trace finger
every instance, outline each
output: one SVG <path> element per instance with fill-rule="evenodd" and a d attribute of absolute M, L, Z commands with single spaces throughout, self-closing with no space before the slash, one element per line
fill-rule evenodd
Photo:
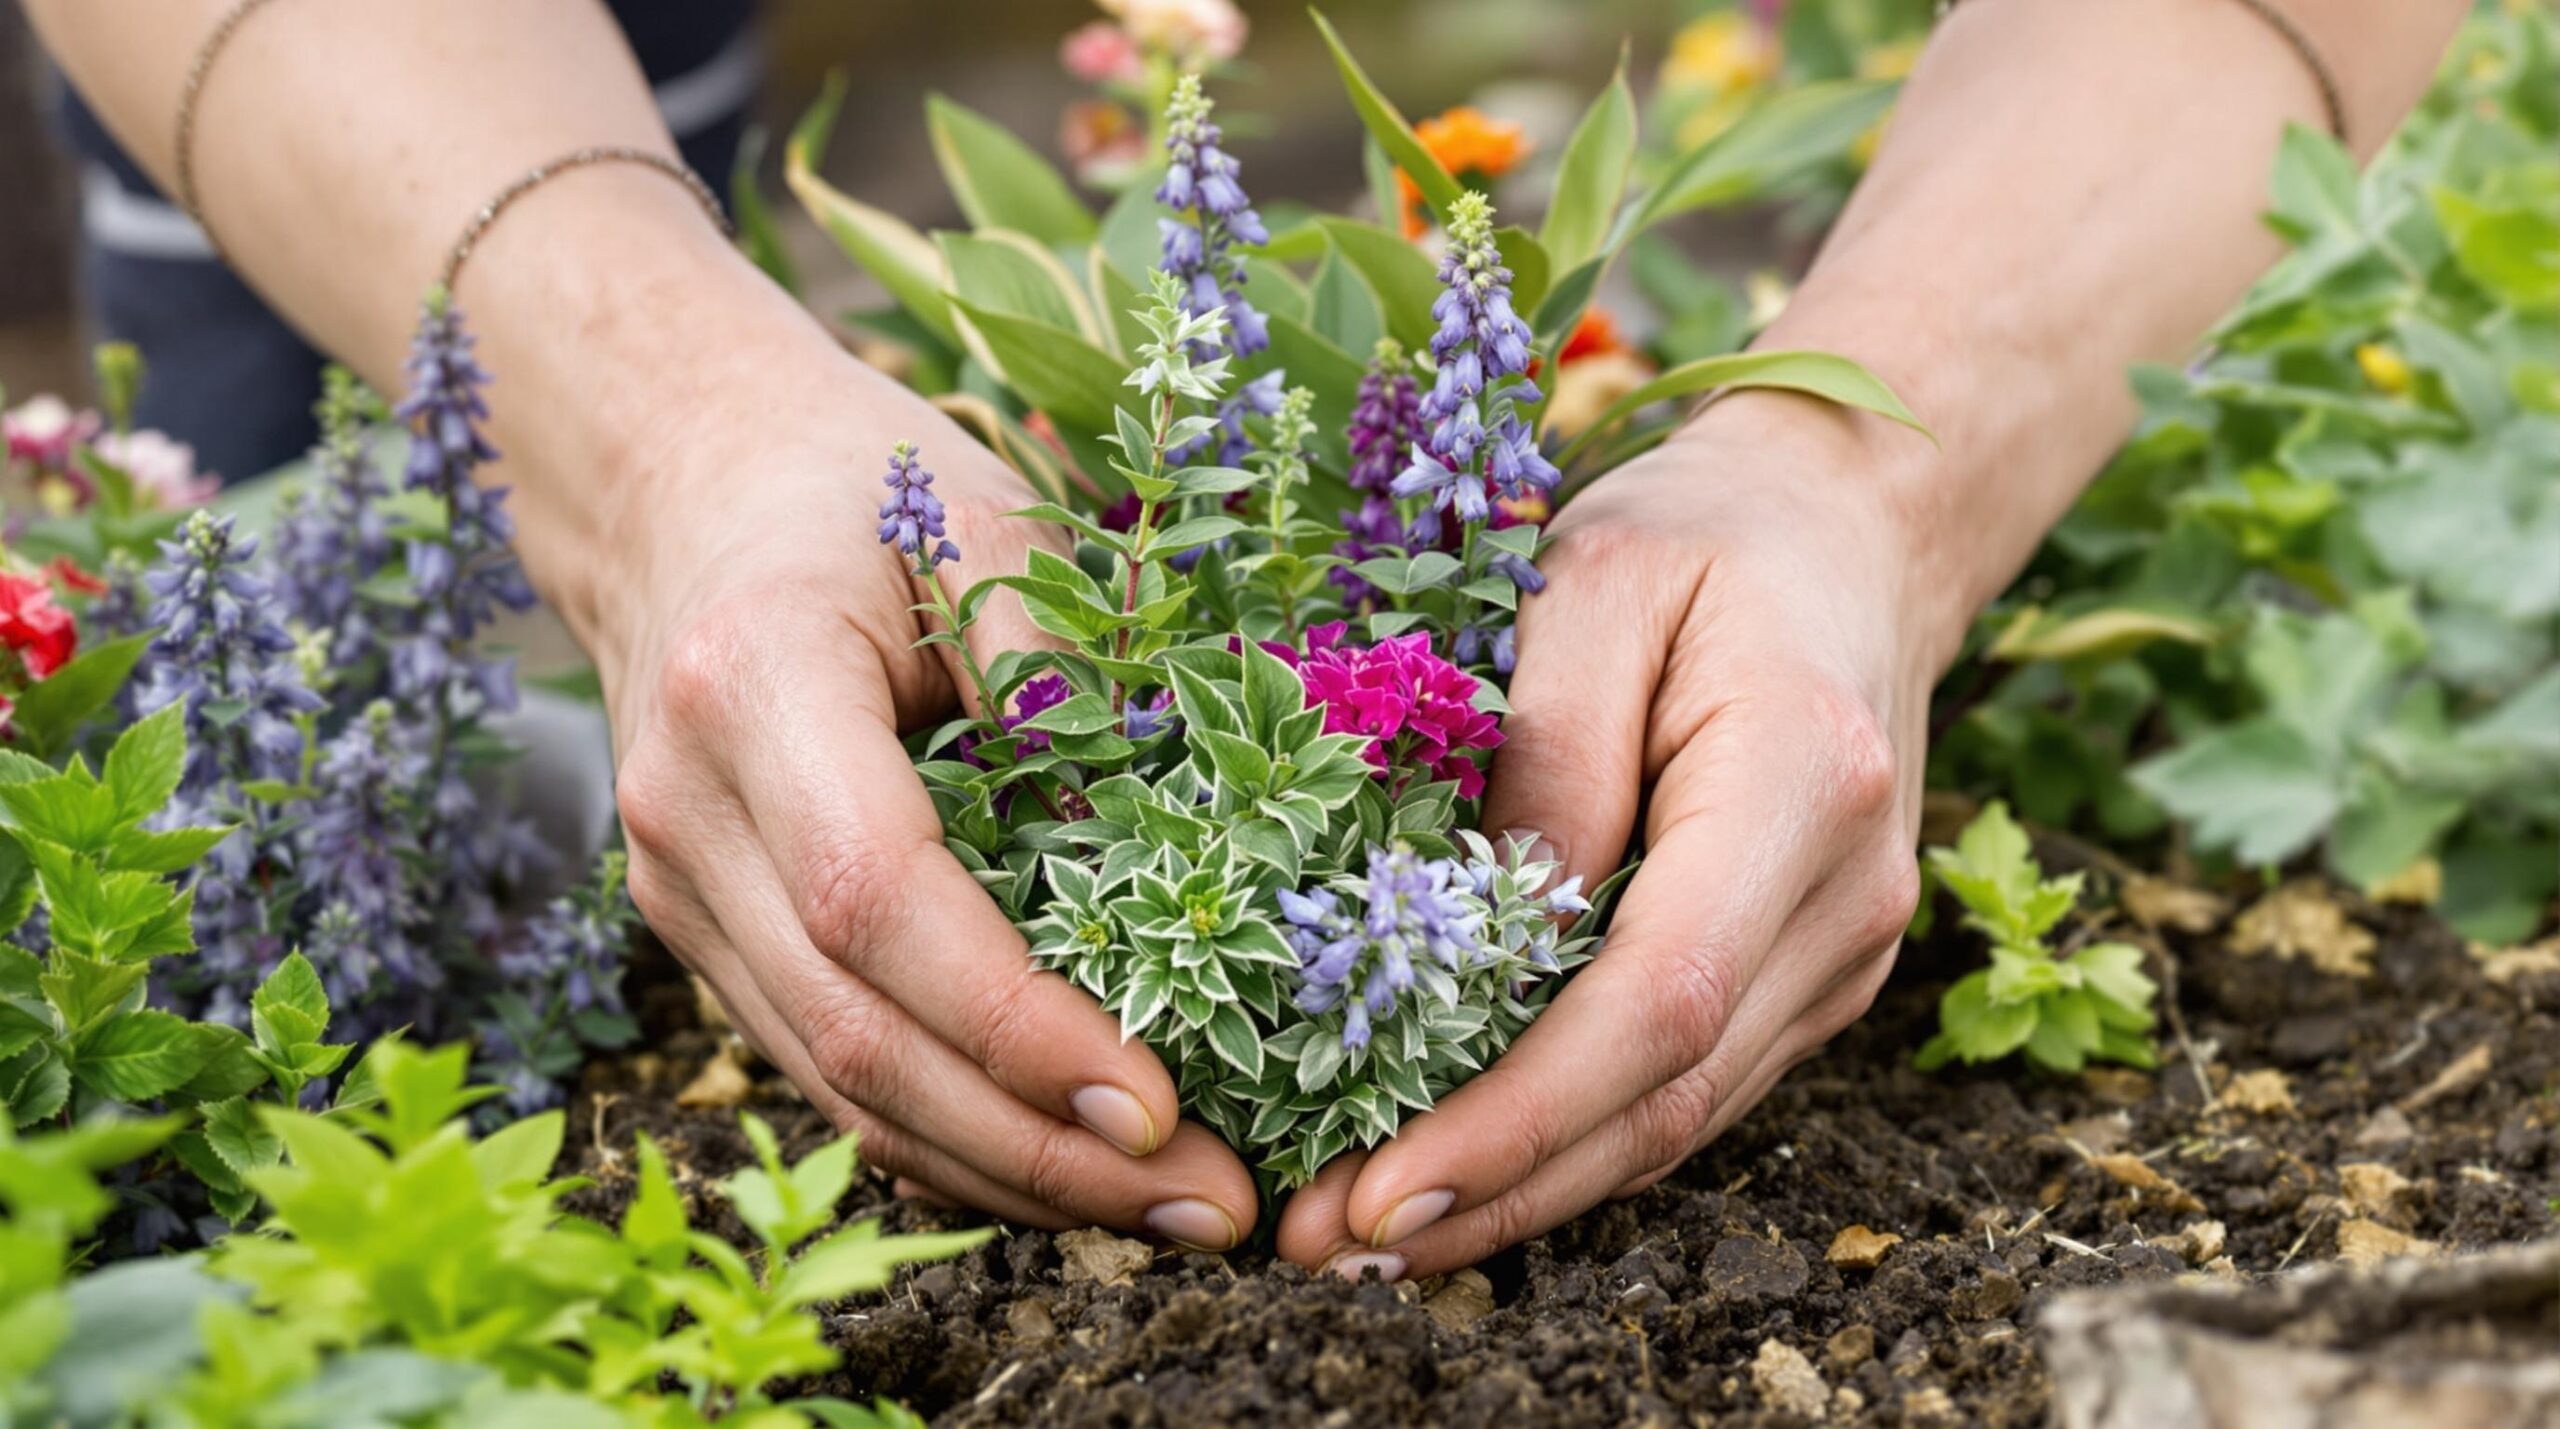
<path fill-rule="evenodd" d="M 1790 771 L 1787 751 L 1798 742 L 1742 725 L 1730 737 L 1693 740 L 1666 770 L 1657 797 L 1671 821 L 1627 894 L 1606 949 L 1494 1065 L 1407 1127 L 1368 1162 L 1348 1206 L 1351 1226 L 1374 1245 L 1394 1245 L 1439 1218 L 1493 1200 L 1637 1100 L 1704 1061 L 1751 990 L 1776 938 L 1834 854 L 1811 757 L 1799 755 Z"/>
<path fill-rule="evenodd" d="M 1659 629 L 1661 604 L 1636 581 L 1572 578 L 1572 535 L 1559 538 L 1550 588 L 1520 606 L 1518 638 L 1519 662 L 1506 696 L 1511 707 L 1490 772 L 1482 827 L 1501 833 L 1536 833 L 1550 846 L 1536 855 L 1563 863 L 1562 875 L 1597 883 L 1621 864 L 1632 831 L 1640 794 L 1647 707 L 1663 668 L 1669 633 Z"/>
<path fill-rule="evenodd" d="M 775 676 L 775 697 L 803 715 L 765 722 L 736 758 L 739 786 L 755 836 L 769 852 L 801 930 L 775 946 L 811 944 L 871 985 L 1015 1096 L 1048 1115 L 1077 1120 L 1130 1155 L 1145 1156 L 1163 1145 L 1178 1115 L 1173 1083 L 1151 1050 L 1121 1039 L 1116 1021 L 1066 979 L 1037 971 L 1019 934 L 941 842 L 939 818 L 891 730 L 879 674 L 861 668 L 865 650 L 853 647 L 841 661 L 815 659 Z"/>
<path fill-rule="evenodd" d="M 960 1208 L 960 1203 L 950 1197 L 919 1181 L 902 1176 L 894 1179 L 892 1186 L 893 1194 L 902 1199 L 913 1200 L 945 1210 L 955 1210 Z"/>
<path fill-rule="evenodd" d="M 1309 1184 L 1293 1194 L 1283 1213 L 1275 1247 L 1283 1259 L 1357 1282 L 1373 1277 L 1389 1283 L 1409 1278 L 1406 1258 L 1392 1250 L 1374 1250 L 1351 1234 L 1344 1215 L 1349 1193 L 1369 1153 L 1351 1150 L 1326 1165 Z"/>
<path fill-rule="evenodd" d="M 919 1128 L 934 1146 L 980 1176 L 1083 1223 L 1146 1231 L 1194 1248 L 1223 1251 L 1240 1242 L 1253 1225 L 1259 1204 L 1250 1174 L 1216 1138 L 1196 1125 L 1178 1123 L 1164 1146 L 1146 1159 L 1133 1158 L 1090 1130 L 1027 1105 L 991 1079 L 983 1068 L 932 1034 L 882 992 L 823 957 L 808 941 L 778 882 L 753 861 L 741 861 L 705 883 L 706 902 L 749 956 L 744 962 L 765 999 L 781 1016 L 822 1082 L 850 1103 L 904 1127 Z M 964 1188 L 928 1176 L 957 1194 Z"/>
<path fill-rule="evenodd" d="M 1074 548 L 1065 531 L 1049 523 L 1012 517 L 1003 513 L 1032 503 L 1032 496 L 1008 483 L 981 494 L 962 484 L 962 474 L 955 470 L 952 489 L 944 493 L 950 504 L 950 528 L 962 551 L 962 561 L 939 566 L 936 576 L 946 598 L 955 608 L 968 587 L 987 576 L 1016 574 L 1026 569 L 1028 552 L 1036 547 L 1071 560 Z M 1000 588 L 983 601 L 963 638 L 982 670 L 1006 652 L 1062 649 L 1064 642 L 1032 623 L 1015 591 Z M 939 642 L 934 648 L 968 713 L 985 718 L 974 683 L 964 670 L 959 649 Z"/>

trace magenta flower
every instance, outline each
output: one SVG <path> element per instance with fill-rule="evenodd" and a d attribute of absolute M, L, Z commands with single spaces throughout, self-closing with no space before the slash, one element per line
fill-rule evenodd
<path fill-rule="evenodd" d="M 1365 647 L 1343 645 L 1344 623 L 1317 625 L 1308 632 L 1308 651 L 1294 660 L 1308 690 L 1309 705 L 1325 708 L 1324 732 L 1365 734 L 1372 740 L 1364 755 L 1380 777 L 1402 785 L 1397 771 L 1424 770 L 1434 779 L 1457 782 L 1461 798 L 1477 797 L 1485 785 L 1483 771 L 1469 753 L 1496 748 L 1503 740 L 1497 719 L 1472 703 L 1480 681 L 1431 650 L 1428 634 L 1417 632 Z"/>

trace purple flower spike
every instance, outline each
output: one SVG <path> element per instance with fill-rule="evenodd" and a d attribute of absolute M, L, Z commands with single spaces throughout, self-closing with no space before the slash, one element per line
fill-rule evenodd
<path fill-rule="evenodd" d="M 935 477 L 921 466 L 918 446 L 910 441 L 901 441 L 893 448 L 889 471 L 882 481 L 892 493 L 879 507 L 879 539 L 883 545 L 892 545 L 917 563 L 916 574 L 928 577 L 941 562 L 960 560 L 960 551 L 945 535 L 945 507 L 930 489 Z"/>

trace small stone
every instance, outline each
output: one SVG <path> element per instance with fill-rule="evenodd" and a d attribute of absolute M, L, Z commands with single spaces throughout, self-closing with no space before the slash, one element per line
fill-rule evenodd
<path fill-rule="evenodd" d="M 1845 1377 L 1875 1358 L 1876 1341 L 1873 1327 L 1863 1324 L 1852 1324 L 1833 1334 L 1824 1344 L 1823 1365 L 1835 1376 Z"/>
<path fill-rule="evenodd" d="M 1918 1374 L 1930 1364 L 1931 1348 L 1926 1338 L 1918 1328 L 1905 1331 L 1896 1341 L 1886 1360 L 1887 1367 L 1896 1375 L 1906 1377 Z"/>
<path fill-rule="evenodd" d="M 2092 1154 L 2104 1154 L 2121 1149 L 2131 1137 L 2133 1123 L 2126 1112 L 2119 1110 L 2107 1113 L 2079 1118 L 2063 1123 L 2059 1129 L 2059 1134 Z"/>
<path fill-rule="evenodd" d="M 2220 1095 L 2224 1105 L 2261 1116 L 2292 1115 L 2298 1110 L 2287 1075 L 2280 1070 L 2269 1068 L 2239 1073 L 2232 1076 Z"/>
<path fill-rule="evenodd" d="M 2220 1220 L 2198 1220 L 2191 1223 L 2163 1242 L 2178 1253 L 2181 1259 L 2189 1266 L 2203 1266 L 2223 1256 L 2227 1240 L 2227 1227 Z"/>
<path fill-rule="evenodd" d="M 1901 1409 L 1905 1419 L 1914 1422 L 1945 1422 L 1955 1420 L 1958 1416 L 1957 1408 L 1945 1390 L 1934 1385 L 1907 1392 L 1902 1398 Z"/>
<path fill-rule="evenodd" d="M 1831 1408 L 1834 1415 L 1845 1421 L 1854 1421 L 1866 1407 L 1867 1401 L 1863 1393 L 1851 1386 L 1840 1385 L 1833 1390 Z"/>
<path fill-rule="evenodd" d="M 1950 1296 L 1950 1314 L 1958 1320 L 1983 1321 L 2004 1319 L 2016 1311 L 2023 1300 L 2023 1288 L 2017 1278 L 2004 1272 L 1985 1272 L 1977 1283 L 1957 1288 Z"/>
<path fill-rule="evenodd" d="M 2551 976 L 2560 978 L 2560 935 L 2536 943 L 2513 947 L 2497 948 L 2475 943 L 2470 946 L 2471 955 L 2479 962 L 2483 975 L 2493 984 L 2509 986 L 2529 977 Z"/>
<path fill-rule="evenodd" d="M 2111 1106 L 2128 1107 L 2139 1105 L 2150 1100 L 2154 1091 L 2154 1080 L 2145 1073 L 2132 1069 L 2109 1067 L 2091 1067 L 2082 1074 L 2084 1083 L 2099 1100 Z"/>
<path fill-rule="evenodd" d="M 2440 861 L 2430 855 L 2416 860 L 2398 872 L 2372 883 L 2366 890 L 2367 896 L 2377 903 L 2393 903 L 2430 908 L 2441 900 L 2443 891 L 2443 870 Z"/>
<path fill-rule="evenodd" d="M 1424 1301 L 1423 1309 L 1443 1331 L 1454 1332 L 1468 1329 L 1495 1310 L 1494 1290 L 1488 1278 L 1475 1269 L 1464 1269 L 1454 1273 Z"/>
<path fill-rule="evenodd" d="M 2413 1114 L 2436 1102 L 2468 1090 L 2484 1078 L 2492 1067 L 2494 1057 L 2490 1043 L 2484 1042 L 2475 1045 L 2450 1063 L 2424 1087 L 2402 1098 L 2395 1104 L 2401 1112 Z"/>
<path fill-rule="evenodd" d="M 1705 1279 L 1718 1293 L 1784 1299 L 1800 1294 L 1809 1280 L 1809 1270 L 1802 1256 L 1789 1244 L 1746 1236 L 1730 1236 L 1719 1242 L 1710 1254 L 1704 1270 Z"/>
<path fill-rule="evenodd" d="M 2206 1208 L 2195 1196 L 2137 1156 L 2128 1152 L 2091 1158 L 2091 1164 L 2121 1185 L 2131 1188 L 2139 1195 L 2172 1212 L 2201 1213 Z"/>
<path fill-rule="evenodd" d="M 1889 1249 L 1902 1242 L 1903 1237 L 1893 1233 L 1879 1233 L 1862 1224 L 1855 1224 L 1841 1230 L 1833 1239 L 1826 1253 L 1826 1258 L 1833 1266 L 1845 1269 L 1872 1270 L 1879 1264 Z"/>
<path fill-rule="evenodd" d="M 2305 960 L 2322 973 L 2362 979 L 2373 974 L 2372 955 L 2377 943 L 2374 933 L 2354 923 L 2329 887 L 2317 878 L 2291 880 L 2262 898 L 2234 922 L 2228 946 L 2241 955 L 2270 954 L 2285 960 Z"/>
<path fill-rule="evenodd" d="M 2210 892 L 2164 879 L 2136 874 L 2125 881 L 2118 897 L 2122 907 L 2138 922 L 2151 929 L 2168 928 L 2192 934 L 2206 933 L 2217 927 L 2230 910 L 2226 900 Z"/>
<path fill-rule="evenodd" d="M 1057 1329 L 1051 1313 L 1044 1302 L 1036 1299 L 1015 1299 L 1008 1304 L 1006 1312 L 1007 1328 L 1016 1340 L 1027 1345 L 1044 1343 L 1056 1337 Z"/>
<path fill-rule="evenodd" d="M 960 1288 L 957 1270 L 951 1265 L 945 1264 L 931 1267 L 917 1274 L 912 1282 L 913 1291 L 926 1302 L 938 1304 L 952 1296 Z"/>
<path fill-rule="evenodd" d="M 2340 1164 L 2337 1169 L 2341 1191 L 2348 1206 L 2359 1215 L 2386 1222 L 2399 1222 L 2416 1186 L 2390 1166 L 2368 1162 Z"/>
<path fill-rule="evenodd" d="M 1090 1282 L 1102 1286 L 1129 1285 L 1135 1275 L 1147 1269 L 1154 1261 L 1154 1250 L 1144 1242 L 1123 1238 L 1098 1228 L 1063 1231 L 1055 1237 L 1063 1262 L 1061 1277 L 1064 1283 Z"/>
<path fill-rule="evenodd" d="M 2414 1139 L 2415 1130 L 2408 1117 L 2396 1107 L 2384 1107 L 2369 1118 L 2353 1139 L 2356 1146 L 2372 1149 L 2402 1146 Z"/>
<path fill-rule="evenodd" d="M 1803 1353 L 1774 1338 L 1763 1342 L 1750 1368 L 1752 1384 L 1766 1407 L 1816 1420 L 1826 1418 L 1830 1403 L 1830 1387 Z"/>
<path fill-rule="evenodd" d="M 731 1039 L 706 1063 L 676 1096 L 677 1106 L 689 1109 L 728 1109 L 742 1105 L 752 1089 L 752 1082 L 745 1069 L 745 1050 L 743 1044 Z"/>
<path fill-rule="evenodd" d="M 2426 1241 L 2368 1219 L 2351 1219 L 2341 1223 L 2337 1234 L 2338 1258 L 2351 1266 L 2369 1267 L 2389 1258 L 2432 1254 L 2437 1248 L 2433 1242 Z"/>

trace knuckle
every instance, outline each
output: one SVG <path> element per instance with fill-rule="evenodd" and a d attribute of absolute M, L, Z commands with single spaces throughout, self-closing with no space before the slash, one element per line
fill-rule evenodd
<path fill-rule="evenodd" d="M 1526 1195 L 1515 1192 L 1498 1197 L 1468 1217 L 1466 1221 L 1466 1251 L 1469 1262 L 1482 1260 L 1536 1235 L 1540 1228 L 1535 1222 L 1533 1209 Z"/>
<path fill-rule="evenodd" d="M 824 1081 L 849 1101 L 872 1106 L 889 1078 L 893 1061 L 889 1026 L 877 1001 L 865 994 L 837 996 L 825 1009 L 811 1012 L 809 1056 Z"/>
<path fill-rule="evenodd" d="M 614 779 L 616 805 L 634 853 L 632 880 L 636 900 L 641 879 L 639 864 L 658 861 L 640 857 L 642 853 L 666 850 L 678 844 L 678 830 L 687 822 L 682 808 L 688 798 L 651 741 L 636 745 Z"/>
<path fill-rule="evenodd" d="M 814 945 L 830 959 L 853 966 L 862 952 L 891 937 L 902 923 L 909 854 L 900 847 L 848 832 L 840 836 L 821 835 L 806 840 L 792 861 L 792 884 L 803 923 Z"/>
<path fill-rule="evenodd" d="M 1881 863 L 1868 883 L 1854 897 L 1851 913 L 1855 940 L 1861 952 L 1882 948 L 1896 942 L 1914 915 L 1922 891 L 1917 861 L 1906 856 L 1895 856 Z"/>
<path fill-rule="evenodd" d="M 1546 1162 L 1562 1142 L 1562 1118 L 1549 1094 L 1514 1077 L 1508 1114 L 1498 1119 L 1487 1138 L 1495 1167 L 1515 1179 L 1522 1178 Z"/>
<path fill-rule="evenodd" d="M 1683 1067 L 1703 1059 L 1726 1027 L 1740 996 L 1734 963 L 1717 944 L 1707 943 L 1675 952 L 1661 959 L 1655 983 L 1656 1024 L 1666 1042 L 1670 1061 Z"/>
<path fill-rule="evenodd" d="M 1075 1133 L 1062 1126 L 1037 1133 L 1026 1151 L 1021 1171 L 1023 1192 L 1043 1205 L 1065 1210 L 1081 1201 L 1083 1159 Z"/>
<path fill-rule="evenodd" d="M 672 723 L 691 728 L 717 727 L 751 683 L 757 664 L 754 652 L 760 648 L 760 630 L 752 613 L 735 600 L 717 604 L 698 614 L 673 636 L 654 683 L 658 706 Z"/>
<path fill-rule="evenodd" d="M 973 1058 L 1005 1080 L 1005 1073 L 1026 1063 L 1048 1039 L 1042 1036 L 1032 963 L 1025 959 L 1016 975 L 999 979 L 982 995 L 971 999 L 966 1032 Z"/>
<path fill-rule="evenodd" d="M 1873 816 L 1891 808 L 1899 789 L 1899 761 L 1889 732 L 1869 702 L 1839 685 L 1818 684 L 1808 699 L 1806 715 L 1824 753 L 1824 775 L 1835 805 L 1853 816 Z"/>
<path fill-rule="evenodd" d="M 643 851 L 635 837 L 626 873 L 626 887 L 635 906 L 652 929 L 663 933 L 679 922 L 685 901 L 678 891 L 678 882 L 659 859 Z"/>

